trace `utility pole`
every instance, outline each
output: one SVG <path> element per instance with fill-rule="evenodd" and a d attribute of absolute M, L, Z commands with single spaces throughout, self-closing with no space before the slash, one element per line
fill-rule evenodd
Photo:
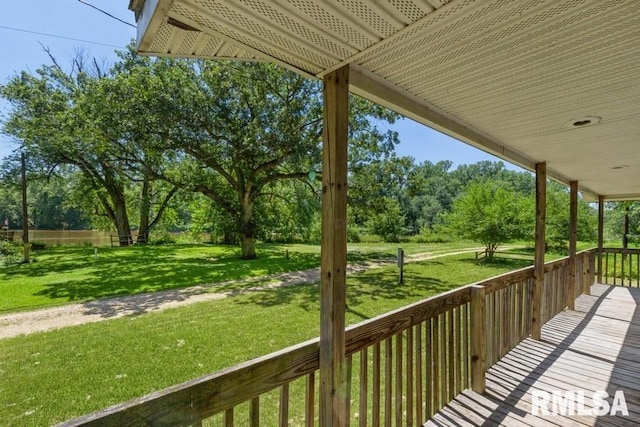
<path fill-rule="evenodd" d="M 23 231 L 24 260 L 25 264 L 26 263 L 30 262 L 30 256 L 29 233 L 28 217 L 27 196 L 27 188 L 26 169 L 26 165 L 24 151 L 21 154 L 21 159 L 22 191 Z"/>

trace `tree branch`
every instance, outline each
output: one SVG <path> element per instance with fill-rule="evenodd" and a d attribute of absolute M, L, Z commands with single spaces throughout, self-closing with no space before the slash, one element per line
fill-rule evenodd
<path fill-rule="evenodd" d="M 286 160 L 290 156 L 293 154 L 293 150 L 289 150 L 280 156 L 274 159 L 260 165 L 254 169 L 254 176 L 256 176 L 260 173 L 266 170 L 271 169 L 276 167 Z"/>
<path fill-rule="evenodd" d="M 218 162 L 212 161 L 212 157 L 205 157 L 202 152 L 187 145 L 184 149 L 186 153 L 190 155 L 203 162 L 204 164 L 220 174 L 234 189 L 239 190 L 238 181 L 232 177 Z"/>
<path fill-rule="evenodd" d="M 148 229 L 150 229 L 157 224 L 161 217 L 167 207 L 170 200 L 177 191 L 179 187 L 175 186 L 174 186 L 165 197 L 155 217 L 148 226 Z"/>
<path fill-rule="evenodd" d="M 263 185 L 279 180 L 290 179 L 297 179 L 302 180 L 308 176 L 308 172 L 297 172 L 295 173 L 277 173 L 270 175 L 263 181 Z"/>

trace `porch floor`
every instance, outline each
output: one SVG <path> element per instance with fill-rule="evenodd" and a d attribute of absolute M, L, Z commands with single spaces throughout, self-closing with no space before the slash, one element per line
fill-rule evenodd
<path fill-rule="evenodd" d="M 640 425 L 640 311 L 637 306 L 640 301 L 640 289 L 596 284 L 592 286 L 592 296 L 582 295 L 576 300 L 576 311 L 563 311 L 544 325 L 540 342 L 528 339 L 522 342 L 488 371 L 486 394 L 482 395 L 466 390 L 427 422 L 425 426 L 496 426 L 625 426 Z M 623 390 L 629 416 L 621 416 L 620 411 L 614 416 L 577 415 L 577 408 L 572 415 L 553 415 L 553 399 L 549 399 L 549 415 L 532 415 L 533 392 L 538 391 L 551 393 L 555 390 L 563 392 L 584 390 L 585 409 L 590 410 L 593 406 L 591 398 L 594 391 L 606 390 L 610 397 L 607 401 L 611 404 L 616 390 Z"/>

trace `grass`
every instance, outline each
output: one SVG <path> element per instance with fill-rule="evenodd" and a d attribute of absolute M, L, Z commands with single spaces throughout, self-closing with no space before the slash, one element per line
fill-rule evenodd
<path fill-rule="evenodd" d="M 162 312 L 118 319 L 14 338 L 0 341 L 0 425 L 35 425 L 52 424 L 200 376 L 317 336 L 319 319 L 319 291 L 317 285 L 305 285 L 251 293 Z M 371 270 L 348 279 L 347 322 L 354 323 L 459 286 L 521 267 L 529 263 L 521 260 L 502 260 L 494 264 L 476 264 L 472 253 L 409 264 L 405 268 L 405 285 L 397 285 L 397 270 L 394 266 Z"/>
<path fill-rule="evenodd" d="M 96 259 L 92 247 L 56 247 L 38 253 L 34 263 L 0 269 L 0 312 L 6 312 L 33 309 L 116 296 L 181 288 L 201 284 L 208 284 L 307 269 L 320 266 L 320 247 L 316 245 L 289 245 L 263 244 L 258 247 L 259 259 L 250 261 L 240 260 L 240 249 L 234 246 L 208 245 L 162 245 L 136 246 L 124 248 L 100 248 Z M 349 261 L 354 262 L 396 255 L 398 244 L 352 244 L 349 253 Z M 408 244 L 403 246 L 408 254 L 422 252 L 443 251 L 476 245 L 462 242 L 450 244 Z M 284 258 L 287 250 L 289 254 L 289 259 Z"/>

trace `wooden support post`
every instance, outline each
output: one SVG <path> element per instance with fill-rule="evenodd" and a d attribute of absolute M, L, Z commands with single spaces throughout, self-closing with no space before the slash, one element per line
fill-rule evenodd
<path fill-rule="evenodd" d="M 532 297 L 532 330 L 531 335 L 534 340 L 541 340 L 542 316 L 542 300 L 544 281 L 545 230 L 546 224 L 546 163 L 538 163 L 536 166 L 536 215 L 535 238 L 534 278 Z"/>
<path fill-rule="evenodd" d="M 603 270 L 602 272 L 603 264 L 603 240 L 604 218 L 604 196 L 599 196 L 598 199 L 598 260 L 598 264 L 597 283 L 603 283 Z M 590 296 L 590 286 L 588 294 Z"/>
<path fill-rule="evenodd" d="M 320 360 L 320 425 L 326 427 L 347 425 L 348 415 L 346 411 L 345 313 L 347 226 L 346 222 L 347 186 L 347 162 L 349 69 L 347 65 L 326 75 L 324 79 L 324 129 L 323 133 L 322 212 L 321 267 Z"/>
<path fill-rule="evenodd" d="M 472 390 L 483 395 L 486 389 L 486 336 L 485 313 L 485 287 L 474 284 L 471 289 L 471 347 L 471 364 L 472 375 L 471 382 Z"/>
<path fill-rule="evenodd" d="M 567 310 L 575 310 L 575 299 L 576 277 L 576 257 L 577 235 L 577 205 L 578 181 L 570 181 L 570 225 L 569 248 L 569 267 L 568 288 L 566 302 Z M 586 267 L 583 263 L 583 268 L 587 268 Z"/>

